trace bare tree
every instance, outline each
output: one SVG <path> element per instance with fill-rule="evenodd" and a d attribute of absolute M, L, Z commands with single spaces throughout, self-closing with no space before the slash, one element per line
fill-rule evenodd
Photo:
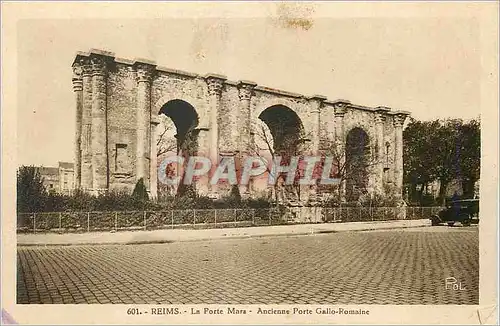
<path fill-rule="evenodd" d="M 309 138 L 306 137 L 301 130 L 298 130 L 298 134 L 292 135 L 278 143 L 273 136 L 273 132 L 265 122 L 260 120 L 254 131 L 254 143 L 253 154 L 264 159 L 274 161 L 277 157 L 281 157 L 281 163 L 287 164 L 293 156 L 301 156 L 307 149 Z M 270 175 L 277 179 L 273 186 L 274 199 L 278 205 L 280 201 L 280 198 L 284 200 L 288 196 L 294 196 L 300 201 L 300 185 L 297 183 L 303 172 L 300 168 L 297 169 L 293 184 L 288 186 L 284 184 L 285 180 L 283 175 L 272 175 L 273 172 L 267 164 L 266 167 L 266 172 Z M 280 133 L 274 129 L 274 133 Z M 299 160 L 299 167 L 301 162 Z M 275 128 L 278 126 L 272 126 Z"/>
<path fill-rule="evenodd" d="M 318 192 L 335 192 L 337 202 L 342 202 L 344 193 L 343 192 L 347 181 L 352 181 L 353 183 L 358 185 L 367 182 L 360 179 L 369 177 L 357 172 L 366 168 L 366 172 L 371 167 L 376 165 L 380 162 L 379 159 L 376 155 L 372 155 L 372 151 L 361 144 L 350 148 L 346 148 L 346 144 L 342 144 L 336 141 L 330 140 L 323 140 L 323 149 L 321 155 L 324 158 L 328 157 L 333 161 L 330 177 L 338 179 L 338 183 L 332 187 L 331 185 L 322 185 L 318 182 Z M 360 155 L 347 155 L 349 151 L 360 153 L 363 153 Z M 322 170 L 324 167 L 325 160 L 323 159 L 320 165 Z M 366 193 L 367 189 L 364 188 L 359 190 Z"/>
<path fill-rule="evenodd" d="M 197 144 L 196 140 L 197 136 L 195 126 L 192 126 L 180 136 L 174 123 L 171 118 L 165 115 L 160 115 L 160 120 L 157 138 L 157 157 L 160 157 L 165 154 L 170 153 L 175 153 L 176 156 L 185 156 L 184 165 L 187 165 L 187 158 L 192 155 L 197 151 Z M 182 173 L 181 180 L 183 180 L 185 172 L 185 166 L 181 166 L 171 162 L 166 168 L 167 177 L 171 178 Z M 185 186 L 182 183 L 178 186 L 172 186 L 160 185 L 161 191 L 171 195 L 182 193 L 187 191 Z M 158 164 L 161 164 L 161 160 L 158 160 Z"/>
<path fill-rule="evenodd" d="M 176 131 L 175 125 L 171 119 L 165 115 L 159 115 L 160 122 L 158 127 L 157 144 L 157 156 L 160 156 L 169 152 L 174 152 L 178 153 L 178 147 L 177 140 L 175 135 Z"/>

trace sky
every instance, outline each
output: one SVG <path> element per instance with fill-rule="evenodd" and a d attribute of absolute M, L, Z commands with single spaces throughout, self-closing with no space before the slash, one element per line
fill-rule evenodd
<path fill-rule="evenodd" d="M 298 20 L 288 20 L 280 18 L 263 17 L 259 18 L 141 19 L 85 19 L 21 20 L 18 26 L 18 95 L 17 124 L 18 165 L 33 165 L 56 166 L 58 161 L 74 161 L 75 103 L 71 80 L 71 66 L 76 52 L 95 48 L 114 52 L 118 58 L 144 58 L 156 61 L 158 65 L 201 74 L 214 73 L 226 75 L 230 80 L 251 80 L 261 85 L 307 95 L 321 94 L 332 100 L 345 99 L 357 104 L 369 106 L 387 106 L 397 110 L 408 110 L 415 119 L 425 120 L 450 117 L 467 119 L 479 117 L 481 58 L 479 52 L 479 26 L 475 19 L 446 17 L 430 18 L 321 18 Z"/>

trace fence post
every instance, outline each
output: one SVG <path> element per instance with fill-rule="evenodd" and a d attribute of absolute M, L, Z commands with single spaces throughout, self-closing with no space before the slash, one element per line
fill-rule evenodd
<path fill-rule="evenodd" d="M 236 224 L 237 220 L 237 211 L 238 210 L 234 209 L 234 221 Z"/>
<path fill-rule="evenodd" d="M 144 222 L 144 230 L 146 230 L 147 229 L 146 224 L 146 212 L 145 210 L 143 214 Z"/>
<path fill-rule="evenodd" d="M 217 225 L 217 209 L 214 209 L 214 218 L 215 228 Z"/>
<path fill-rule="evenodd" d="M 193 225 L 197 224 L 196 223 L 196 209 L 193 209 Z"/>
<path fill-rule="evenodd" d="M 115 210 L 114 223 L 115 221 L 114 226 L 115 224 L 114 228 L 116 232 L 117 230 L 117 212 Z"/>
<path fill-rule="evenodd" d="M 90 230 L 90 212 L 87 212 L 87 232 L 91 231 Z"/>
<path fill-rule="evenodd" d="M 371 221 L 375 220 L 374 219 L 373 216 L 373 208 L 374 207 L 370 206 L 370 213 Z"/>
<path fill-rule="evenodd" d="M 171 227 L 173 230 L 174 226 L 174 210 L 171 210 Z"/>
<path fill-rule="evenodd" d="M 255 224 L 255 209 L 252 209 L 252 226 L 256 225 Z"/>
<path fill-rule="evenodd" d="M 33 232 L 36 233 L 36 213 L 33 213 Z"/>
<path fill-rule="evenodd" d="M 63 213 L 59 212 L 59 231 L 61 231 L 62 227 L 62 214 Z"/>
<path fill-rule="evenodd" d="M 269 217 L 269 225 L 271 225 L 271 208 L 269 208 L 268 219 Z"/>

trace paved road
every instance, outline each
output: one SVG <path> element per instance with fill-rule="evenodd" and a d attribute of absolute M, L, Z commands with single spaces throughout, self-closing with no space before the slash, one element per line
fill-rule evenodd
<path fill-rule="evenodd" d="M 18 303 L 166 303 L 269 304 L 273 303 L 332 304 L 478 304 L 478 280 L 479 260 L 477 227 L 463 228 L 430 227 L 400 231 L 347 232 L 306 236 L 239 239 L 161 244 L 72 246 L 58 247 L 18 247 Z M 446 277 L 455 277 L 465 290 L 445 289 Z"/>

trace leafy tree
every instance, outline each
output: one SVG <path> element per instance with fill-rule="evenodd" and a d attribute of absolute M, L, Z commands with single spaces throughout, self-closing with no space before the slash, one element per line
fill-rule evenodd
<path fill-rule="evenodd" d="M 21 166 L 17 173 L 17 208 L 18 212 L 33 212 L 40 211 L 43 207 L 46 196 L 46 190 L 43 184 L 43 180 L 38 169 L 32 166 Z"/>
<path fill-rule="evenodd" d="M 404 183 L 410 185 L 409 193 L 412 199 L 421 201 L 423 196 L 423 191 L 428 183 L 436 179 L 438 166 L 435 154 L 436 149 L 435 142 L 437 141 L 435 133 L 439 128 L 440 124 L 438 120 L 434 121 L 418 121 L 412 118 L 403 133 L 403 139 L 404 143 L 403 150 L 404 174 Z M 418 186 L 421 187 L 417 190 Z"/>
<path fill-rule="evenodd" d="M 459 156 L 460 154 L 459 166 L 461 174 L 463 191 L 465 196 L 470 199 L 474 194 L 474 184 L 479 180 L 480 174 L 481 141 L 480 138 L 480 121 L 474 119 L 461 126 L 459 142 Z"/>
<path fill-rule="evenodd" d="M 465 123 L 459 119 L 455 119 L 427 121 L 419 121 L 412 119 L 403 134 L 404 140 L 404 182 L 410 186 L 410 195 L 413 200 L 424 201 L 423 191 L 427 184 L 436 180 L 440 181 L 439 197 L 444 204 L 447 187 L 451 181 L 458 178 L 462 181 L 465 196 L 470 196 L 474 191 L 474 183 L 479 179 L 480 159 L 480 128 L 479 121 L 475 120 Z"/>

